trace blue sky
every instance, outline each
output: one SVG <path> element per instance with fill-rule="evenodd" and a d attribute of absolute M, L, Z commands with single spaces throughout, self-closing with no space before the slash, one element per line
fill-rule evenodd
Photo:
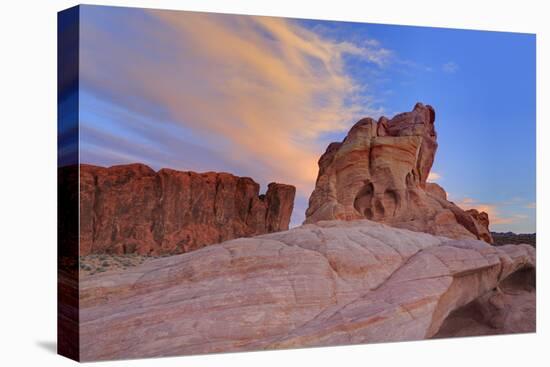
<path fill-rule="evenodd" d="M 418 100 L 435 107 L 439 146 L 431 177 L 444 187 L 452 200 L 464 207 L 475 207 L 488 211 L 492 221 L 491 229 L 496 231 L 535 232 L 535 35 L 521 34 L 259 17 L 85 6 L 81 10 L 80 120 L 81 162 L 108 165 L 141 161 L 157 169 L 164 167 L 200 171 L 224 171 L 252 177 L 264 187 L 270 180 L 294 184 L 299 189 L 292 224 L 301 223 L 317 171 L 316 161 L 329 142 L 341 140 L 349 128 L 362 116 L 390 116 L 411 109 Z"/>

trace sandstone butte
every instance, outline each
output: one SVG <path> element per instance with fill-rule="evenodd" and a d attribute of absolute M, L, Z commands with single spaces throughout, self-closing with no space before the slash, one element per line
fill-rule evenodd
<path fill-rule="evenodd" d="M 157 172 L 142 164 L 119 165 L 107 168 L 82 164 L 80 168 L 80 255 L 99 253 L 173 254 L 187 252 L 211 244 L 239 237 L 245 237 L 288 229 L 296 189 L 292 186 L 271 182 L 265 195 L 259 195 L 259 184 L 247 177 L 239 177 L 226 173 L 199 173 L 162 169 Z"/>
<path fill-rule="evenodd" d="M 352 127 L 343 141 L 330 144 L 318 162 L 319 170 L 314 191 L 310 196 L 305 223 L 313 223 L 323 220 L 339 219 L 344 220 L 367 219 L 385 223 L 392 226 L 459 239 L 464 238 L 480 239 L 489 243 L 493 242 L 489 229 L 489 219 L 487 214 L 473 209 L 466 211 L 448 200 L 445 190 L 437 184 L 427 181 L 435 156 L 438 145 L 435 127 L 435 111 L 431 106 L 417 103 L 412 111 L 399 114 L 390 119 L 382 117 L 377 121 L 370 118 L 361 119 Z"/>
<path fill-rule="evenodd" d="M 493 246 L 477 239 L 454 239 L 406 230 L 367 220 L 346 221 L 332 220 L 308 224 L 286 231 L 249 238 L 240 238 L 209 246 L 184 254 L 160 258 L 127 270 L 102 273 L 80 279 L 80 359 L 84 361 L 219 352 L 412 340 L 447 336 L 488 334 L 535 331 L 535 285 L 534 281 L 535 249 L 528 245 Z"/>

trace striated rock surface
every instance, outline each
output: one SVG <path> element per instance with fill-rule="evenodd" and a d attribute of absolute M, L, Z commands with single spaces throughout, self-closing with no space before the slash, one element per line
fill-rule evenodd
<path fill-rule="evenodd" d="M 259 184 L 247 177 L 239 177 L 226 173 L 199 173 L 162 169 L 157 172 L 142 164 L 131 164 L 106 168 L 88 165 L 80 165 L 80 254 L 103 253 L 121 254 L 126 253 L 151 254 L 183 253 L 211 244 L 239 237 L 245 237 L 288 229 L 295 193 L 293 186 L 270 182 L 266 195 L 259 195 Z"/>
<path fill-rule="evenodd" d="M 331 143 L 319 161 L 319 170 L 316 186 L 309 200 L 305 223 L 313 223 L 323 220 L 339 219 L 343 220 L 368 219 L 407 229 L 455 238 L 473 238 L 492 243 L 487 213 L 463 210 L 447 199 L 445 190 L 436 184 L 427 182 L 437 148 L 437 136 L 434 125 L 436 113 L 432 107 L 417 103 L 412 111 L 399 114 L 389 120 L 383 117 L 376 121 L 370 118 L 364 118 L 355 124 L 341 143 Z"/>
<path fill-rule="evenodd" d="M 157 259 L 124 271 L 115 271 L 83 277 L 80 284 L 80 325 L 81 357 L 82 361 L 203 353 L 423 339 L 437 336 L 443 325 L 447 334 L 456 322 L 446 322 L 452 313 L 479 300 L 483 305 L 498 286 L 520 272 L 535 268 L 535 249 L 528 245 L 492 246 L 483 241 L 468 239 L 458 240 L 405 230 L 366 220 L 351 221 L 322 221 L 286 231 L 249 238 L 241 238 L 206 247 L 189 253 Z M 503 327 L 513 318 L 490 314 L 494 308 L 486 307 L 486 318 Z M 532 282 L 531 277 L 515 277 L 514 282 L 522 284 Z M 527 312 L 527 316 L 534 320 L 534 312 Z"/>

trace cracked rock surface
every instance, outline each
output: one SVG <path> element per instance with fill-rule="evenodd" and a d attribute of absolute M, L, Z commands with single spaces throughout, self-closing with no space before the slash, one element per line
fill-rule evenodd
<path fill-rule="evenodd" d="M 309 224 L 286 231 L 248 238 L 235 239 L 184 254 L 156 259 L 126 270 L 86 276 L 80 282 L 80 336 L 82 361 L 280 348 L 410 340 L 457 335 L 456 322 L 447 322 L 458 312 L 478 302 L 483 305 L 488 327 L 498 326 L 505 331 L 508 322 L 517 322 L 514 307 L 525 310 L 523 316 L 534 318 L 534 304 L 530 315 L 523 302 L 509 302 L 504 314 L 494 294 L 502 282 L 524 287 L 529 277 L 512 277 L 535 267 L 535 249 L 528 245 L 509 245 L 494 247 L 478 239 L 453 239 L 391 227 L 367 220 L 345 221 L 334 220 Z"/>

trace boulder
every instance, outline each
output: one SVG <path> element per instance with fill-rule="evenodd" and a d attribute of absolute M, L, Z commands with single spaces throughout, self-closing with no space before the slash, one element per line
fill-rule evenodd
<path fill-rule="evenodd" d="M 189 253 L 151 260 L 130 270 L 106 272 L 80 278 L 80 348 L 82 361 L 165 356 L 187 354 L 412 340 L 436 337 L 450 328 L 448 320 L 454 312 L 478 301 L 482 304 L 499 302 L 492 294 L 502 283 L 514 278 L 513 283 L 534 283 L 534 277 L 515 275 L 535 267 L 535 249 L 528 245 L 492 246 L 483 241 L 471 239 L 453 239 L 405 230 L 366 220 L 351 221 L 322 221 L 285 231 L 249 238 L 240 238 L 209 246 Z M 518 323 L 508 308 L 505 316 L 494 307 L 484 307 L 485 317 L 489 326 L 497 324 L 504 330 L 514 330 L 514 324 L 507 328 L 507 322 Z M 516 306 L 524 310 L 524 317 L 534 321 L 534 308 L 523 307 L 519 298 Z M 523 325 L 523 331 L 535 326 L 533 321 Z"/>
<path fill-rule="evenodd" d="M 206 173 L 184 172 L 164 168 L 157 172 L 142 164 L 123 165 L 106 168 L 81 164 L 80 169 L 80 255 L 101 253 L 122 254 L 126 253 L 149 254 L 168 254 L 183 253 L 211 244 L 235 238 L 251 236 L 288 229 L 294 201 L 295 190 L 293 186 L 270 182 L 266 195 L 259 195 L 259 184 L 247 177 L 238 177 L 228 173 Z"/>
<path fill-rule="evenodd" d="M 491 244 L 492 240 L 488 227 L 489 223 L 487 214 L 463 210 L 448 200 L 445 190 L 438 185 L 427 181 L 435 156 L 438 145 L 435 127 L 435 110 L 430 106 L 417 103 L 412 111 L 399 114 L 390 119 L 383 117 L 376 121 L 370 118 L 364 118 L 355 124 L 342 142 L 331 143 L 319 160 L 319 171 L 315 188 L 310 197 L 305 223 L 313 223 L 324 220 L 344 220 L 367 219 L 382 222 L 393 226 L 455 238 L 468 238 L 481 239 Z"/>

